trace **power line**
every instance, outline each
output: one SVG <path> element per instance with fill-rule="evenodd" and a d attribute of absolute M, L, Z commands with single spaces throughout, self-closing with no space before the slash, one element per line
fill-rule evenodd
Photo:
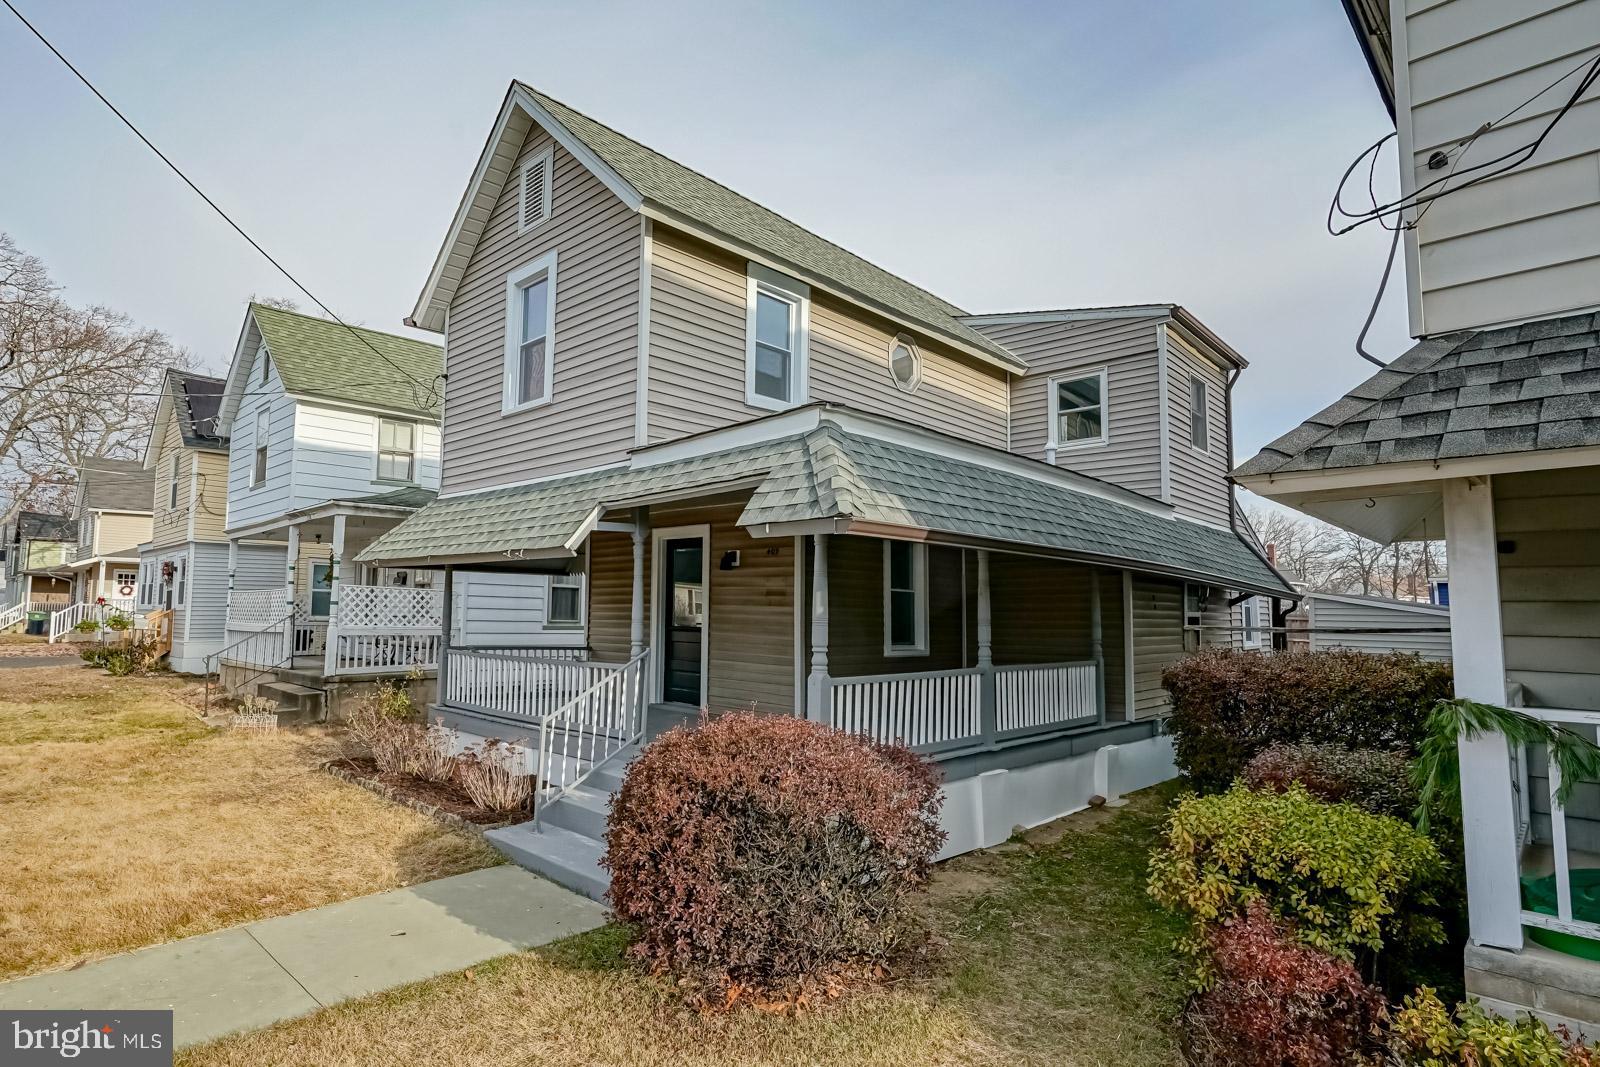
<path fill-rule="evenodd" d="M 8 0 L 0 0 L 13 15 L 96 97 L 178 177 L 257 252 L 318 307 L 382 360 L 411 382 L 416 404 L 420 409 L 437 405 L 436 387 L 439 376 L 426 385 L 404 368 L 384 354 L 353 327 L 345 322 L 258 243 L 168 157 L 47 38 Z M 429 398 L 426 403 L 421 399 L 425 395 Z"/>

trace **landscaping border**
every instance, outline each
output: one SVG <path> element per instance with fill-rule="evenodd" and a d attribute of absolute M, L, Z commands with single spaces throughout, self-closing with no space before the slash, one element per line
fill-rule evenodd
<path fill-rule="evenodd" d="M 381 781 L 367 777 L 346 766 L 343 757 L 323 762 L 322 769 L 331 775 L 366 789 L 380 796 L 432 818 L 450 828 L 468 832 L 481 837 L 488 831 L 503 828 L 526 820 L 520 819 L 511 819 L 490 823 L 476 823 L 461 816 L 411 796 Z"/>

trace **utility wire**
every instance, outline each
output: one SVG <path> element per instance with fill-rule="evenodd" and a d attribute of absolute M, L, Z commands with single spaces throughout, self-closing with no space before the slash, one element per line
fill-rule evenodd
<path fill-rule="evenodd" d="M 96 97 L 177 176 L 257 252 L 318 307 L 382 360 L 411 382 L 416 404 L 419 408 L 430 408 L 437 404 L 436 388 L 439 377 L 427 385 L 384 354 L 351 325 L 345 322 L 258 243 L 168 157 L 47 38 L 8 0 L 0 0 L 9 11 Z"/>

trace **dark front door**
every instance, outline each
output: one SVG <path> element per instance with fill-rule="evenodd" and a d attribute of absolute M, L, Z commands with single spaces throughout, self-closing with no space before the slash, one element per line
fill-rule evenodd
<path fill-rule="evenodd" d="M 663 700 L 699 706 L 702 701 L 702 681 L 701 670 L 705 604 L 705 589 L 703 579 L 703 543 L 699 538 L 663 541 L 665 585 L 661 601 L 671 609 L 665 621 L 665 655 L 663 661 Z"/>

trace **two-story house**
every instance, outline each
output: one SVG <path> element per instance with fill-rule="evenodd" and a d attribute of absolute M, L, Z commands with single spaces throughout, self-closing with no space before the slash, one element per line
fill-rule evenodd
<path fill-rule="evenodd" d="M 0 626 L 10 626 L 23 621 L 29 610 L 58 609 L 71 602 L 71 583 L 64 569 L 76 547 L 77 529 L 70 516 L 49 514 L 24 509 L 19 511 L 3 526 L 7 610 L 0 614 Z"/>
<path fill-rule="evenodd" d="M 516 858 L 590 893 L 603 890 L 598 837 L 620 765 L 647 730 L 712 708 L 802 716 L 938 753 L 946 775 L 951 853 L 994 842 L 1027 825 L 1172 774 L 1170 746 L 1160 733 L 1162 667 L 1209 636 L 1228 641 L 1232 599 L 1293 594 L 1232 521 L 1227 386 L 1244 361 L 1178 306 L 976 317 L 523 84 L 513 83 L 410 321 L 444 335 L 446 379 L 440 497 L 364 550 L 369 565 L 459 568 L 486 566 L 561 576 L 583 591 L 587 658 L 574 663 L 452 647 L 442 661 L 437 714 L 466 734 L 523 740 L 541 784 L 540 825 L 497 832 L 496 843 Z"/>
<path fill-rule="evenodd" d="M 123 612 L 135 611 L 140 544 L 149 540 L 152 520 L 151 503 L 153 478 L 140 461 L 95 457 L 79 468 L 71 518 L 76 528 L 76 543 L 63 570 L 71 580 L 71 603 L 53 613 L 49 632 L 52 642 L 103 607 Z"/>
<path fill-rule="evenodd" d="M 1593 738 L 1600 719 L 1600 0 L 1475 4 L 1462 0 L 1346 0 L 1345 7 L 1396 124 L 1402 199 L 1387 222 L 1399 225 L 1414 346 L 1344 397 L 1270 445 L 1234 473 L 1241 485 L 1383 543 L 1445 536 L 1448 554 L 1452 654 L 1457 695 L 1493 705 L 1525 705 L 1528 713 Z M 1519 751 L 1494 732 L 1460 740 L 1470 936 L 1465 962 L 1467 991 L 1501 1012 L 1527 1011 L 1600 1037 L 1600 968 L 1592 962 L 1600 936 L 1600 785 L 1561 782 L 1539 745 Z"/>
<path fill-rule="evenodd" d="M 435 497 L 439 482 L 439 402 L 442 354 L 439 346 L 264 305 L 250 304 L 218 404 L 216 432 L 227 448 L 220 478 L 226 486 L 225 517 L 219 529 L 225 564 L 202 596 L 228 603 L 223 662 L 254 678 L 265 668 L 281 669 L 277 682 L 290 695 L 309 688 L 328 691 L 336 679 L 369 678 L 435 668 L 442 614 L 431 570 L 354 563 L 355 553 Z M 581 639 L 581 617 L 563 615 L 573 599 L 546 576 L 474 574 L 458 591 L 458 637 L 496 644 L 568 644 Z"/>

